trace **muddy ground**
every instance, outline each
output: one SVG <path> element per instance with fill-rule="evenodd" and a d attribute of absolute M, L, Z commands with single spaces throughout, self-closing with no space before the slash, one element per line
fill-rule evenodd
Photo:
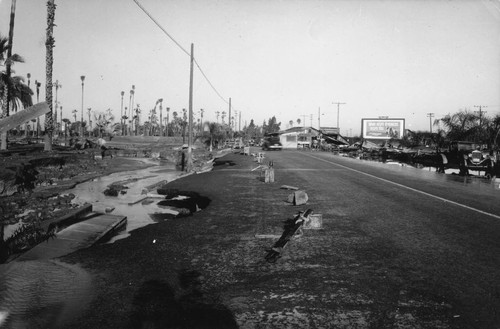
<path fill-rule="evenodd" d="M 84 206 L 72 203 L 73 196 L 69 190 L 77 184 L 105 175 L 117 172 L 140 169 L 155 165 L 161 161 L 175 165 L 182 169 L 181 157 L 182 151 L 171 145 L 153 149 L 150 143 L 133 145 L 129 140 L 120 144 L 120 138 L 117 143 L 112 143 L 102 159 L 101 150 L 95 146 L 83 149 L 54 145 L 52 152 L 44 152 L 44 144 L 10 144 L 8 150 L 0 152 L 0 221 L 6 225 L 13 224 L 20 222 L 24 224 L 36 223 L 36 229 L 43 233 L 48 228 L 45 224 L 53 221 L 79 209 Z M 0 262 L 6 260 L 10 255 L 28 247 L 23 242 L 21 247 L 12 245 L 13 241 L 7 241 L 8 245 L 0 243 Z M 211 155 L 202 148 L 193 151 L 195 169 L 200 169 Z"/>

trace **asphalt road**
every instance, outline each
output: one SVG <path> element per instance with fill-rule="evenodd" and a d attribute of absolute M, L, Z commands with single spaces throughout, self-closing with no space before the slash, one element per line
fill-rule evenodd
<path fill-rule="evenodd" d="M 135 230 L 126 239 L 81 250 L 61 259 L 66 262 L 78 263 L 93 276 L 93 297 L 89 307 L 67 327 L 78 328 L 263 328 L 500 328 L 500 218 L 499 191 L 486 179 L 456 177 L 406 167 L 344 158 L 327 153 L 304 151 L 267 151 L 264 163 L 274 161 L 275 183 L 267 184 L 260 180 L 253 157 L 231 153 L 215 161 L 214 171 L 187 176 L 167 184 L 169 188 L 196 192 L 212 200 L 208 207 L 188 217 L 169 220 Z M 266 253 L 283 231 L 283 221 L 308 208 L 323 216 L 323 228 L 318 230 L 305 230 L 302 236 L 293 238 L 275 263 L 265 262 Z M 291 191 L 279 188 L 283 185 L 297 186 L 308 194 L 309 200 L 306 205 L 294 206 L 286 201 Z"/>
<path fill-rule="evenodd" d="M 394 283 L 386 282 L 391 293 L 397 295 L 415 293 L 428 302 L 432 300 L 450 308 L 451 326 L 482 328 L 500 328 L 500 189 L 495 189 L 493 182 L 482 178 L 460 177 L 392 164 L 385 164 L 335 156 L 329 153 L 305 151 L 266 152 L 267 159 L 274 162 L 277 180 L 282 172 L 292 173 L 293 180 L 285 183 L 306 190 L 310 199 L 309 205 L 315 212 L 322 213 L 326 226 L 338 231 L 350 231 L 363 241 L 361 249 L 365 249 L 365 256 L 379 266 L 379 270 L 386 271 L 386 278 L 394 277 Z"/>

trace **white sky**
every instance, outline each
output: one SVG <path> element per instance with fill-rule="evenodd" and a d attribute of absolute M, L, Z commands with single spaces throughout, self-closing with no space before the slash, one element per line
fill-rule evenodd
<path fill-rule="evenodd" d="M 187 52 L 193 42 L 195 59 L 226 102 L 231 96 L 233 108 L 242 113 L 242 126 L 253 118 L 257 125 L 275 115 L 285 129 L 291 119 L 296 126 L 299 118 L 308 125 L 317 127 L 319 108 L 321 112 L 321 126 L 337 126 L 337 102 L 347 103 L 340 106 L 340 132 L 348 136 L 360 133 L 361 119 L 385 116 L 406 119 L 406 128 L 414 130 L 429 130 L 428 112 L 438 118 L 465 108 L 477 110 L 473 105 L 483 105 L 488 117 L 500 113 L 500 0 L 362 1 L 291 0 L 138 0 Z M 109 108 L 118 116 L 120 112 L 121 90 L 125 91 L 124 107 L 129 105 L 129 92 L 133 84 L 136 88 L 135 101 L 141 105 L 143 121 L 160 97 L 164 99 L 163 106 L 178 112 L 189 106 L 189 57 L 162 32 L 132 0 L 56 0 L 54 64 L 53 80 L 59 80 L 58 100 L 63 107 L 63 116 L 74 120 L 70 111 L 82 108 L 81 75 L 85 75 L 84 109 L 91 107 L 93 111 L 103 111 Z M 46 0 L 17 0 L 13 52 L 22 55 L 27 62 L 13 66 L 17 76 L 31 73 L 31 87 L 36 79 L 42 82 L 40 101 L 45 97 L 45 56 Z M 212 89 L 195 66 L 193 109 L 196 117 L 200 108 L 205 110 L 204 119 L 216 120 L 215 111 L 228 111 L 228 105 Z M 7 37 L 11 0 L 0 0 L 0 33 Z"/>

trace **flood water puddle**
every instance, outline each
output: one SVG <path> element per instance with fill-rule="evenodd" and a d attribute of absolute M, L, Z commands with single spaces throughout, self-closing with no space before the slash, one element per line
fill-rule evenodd
<path fill-rule="evenodd" d="M 0 328 L 66 328 L 65 324 L 79 315 L 85 310 L 92 297 L 91 276 L 77 265 L 72 265 L 52 260 L 45 261 L 16 261 L 0 265 Z M 154 218 L 166 213 L 177 213 L 157 204 L 163 198 L 147 198 L 146 192 L 156 193 L 156 188 L 152 186 L 165 184 L 180 177 L 182 172 L 176 171 L 173 166 L 165 166 L 152 162 L 153 166 L 145 169 L 116 173 L 79 184 L 75 188 L 65 191 L 64 195 L 71 193 L 75 195 L 73 202 L 78 204 L 91 203 L 95 212 L 104 212 L 108 209 L 114 208 L 111 214 L 127 216 L 127 224 L 125 230 L 113 238 L 110 242 L 127 237 L 130 231 L 156 222 Z M 115 196 L 107 196 L 103 193 L 112 183 L 121 182 L 125 187 L 126 193 Z"/>
<path fill-rule="evenodd" d="M 116 173 L 98 178 L 78 185 L 74 188 L 65 192 L 75 194 L 73 202 L 79 204 L 89 203 L 93 205 L 93 211 L 103 213 L 113 209 L 109 214 L 123 215 L 127 217 L 127 222 L 125 230 L 116 235 L 107 242 L 112 242 L 127 237 L 132 230 L 157 222 L 153 219 L 158 215 L 169 213 L 174 215 L 176 212 L 164 207 L 158 206 L 157 202 L 162 198 L 151 197 L 147 198 L 148 192 L 149 195 L 156 194 L 156 185 L 161 185 L 181 177 L 182 172 L 178 171 L 172 166 L 165 166 L 157 165 L 145 169 Z M 116 196 L 108 196 L 103 193 L 110 185 L 118 183 L 126 187 L 123 191 Z"/>

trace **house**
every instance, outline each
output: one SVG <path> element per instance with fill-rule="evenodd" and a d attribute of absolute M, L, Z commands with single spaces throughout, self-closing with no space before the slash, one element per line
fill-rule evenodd
<path fill-rule="evenodd" d="M 309 147 L 314 139 L 322 138 L 325 139 L 326 143 L 338 145 L 346 145 L 350 144 L 338 133 L 338 128 L 333 128 L 323 127 L 319 130 L 315 128 L 311 127 L 293 127 L 286 130 L 280 132 L 280 141 L 284 149 L 285 148 L 295 148 Z"/>

